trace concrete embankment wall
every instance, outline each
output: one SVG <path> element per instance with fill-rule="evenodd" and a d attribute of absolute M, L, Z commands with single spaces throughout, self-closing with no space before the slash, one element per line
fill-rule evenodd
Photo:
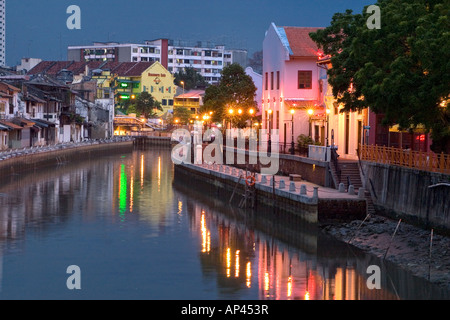
<path fill-rule="evenodd" d="M 25 155 L 0 161 L 0 179 L 9 175 L 33 170 L 41 167 L 54 166 L 64 162 L 71 162 L 79 160 L 87 160 L 100 155 L 118 153 L 116 152 L 133 151 L 133 141 L 127 141 L 125 142 L 120 142 L 96 144 L 75 147 L 71 148 L 61 149 Z"/>
<path fill-rule="evenodd" d="M 286 213 L 295 219 L 300 219 L 305 222 L 314 224 L 329 221 L 347 221 L 355 219 L 363 219 L 366 214 L 366 204 L 365 200 L 357 199 L 349 199 L 313 198 L 299 194 L 296 194 L 267 185 L 256 183 L 256 208 L 260 205 L 273 208 L 278 211 Z M 242 179 L 238 184 L 238 177 L 217 172 L 202 168 L 186 165 L 177 165 L 175 168 L 175 179 L 180 179 L 186 181 L 192 186 L 206 186 L 214 190 L 217 196 L 224 200 L 231 199 L 234 191 L 236 191 L 233 198 L 235 204 L 241 200 L 244 192 L 245 183 Z"/>
<path fill-rule="evenodd" d="M 304 180 L 311 182 L 320 186 L 328 187 L 332 187 L 332 180 L 329 168 L 329 163 L 295 155 L 281 154 L 275 155 L 274 153 L 272 161 L 279 161 L 279 174 L 288 174 L 293 173 L 301 175 Z M 249 151 L 228 148 L 236 153 L 234 160 L 235 166 L 240 168 L 245 169 L 246 165 L 238 165 L 238 154 L 244 153 L 247 161 L 249 156 Z M 260 172 L 261 168 L 261 164 L 258 160 L 258 164 L 251 166 L 253 170 Z M 224 153 L 224 163 L 226 163 L 226 158 Z M 264 157 L 264 153 L 258 157 Z M 268 161 L 264 161 L 265 164 Z"/>
<path fill-rule="evenodd" d="M 402 218 L 410 222 L 421 226 L 434 228 L 449 233 L 450 229 L 450 175 L 423 171 L 397 166 L 373 163 L 362 161 L 360 166 L 363 171 L 364 183 L 367 189 L 371 192 L 375 208 L 380 213 L 387 216 L 395 218 Z"/>

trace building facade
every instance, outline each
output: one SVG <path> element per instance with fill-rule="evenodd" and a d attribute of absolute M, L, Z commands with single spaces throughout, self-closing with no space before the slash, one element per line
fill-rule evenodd
<path fill-rule="evenodd" d="M 255 115 L 256 116 L 260 116 L 262 112 L 262 99 L 263 88 L 262 86 L 263 82 L 262 75 L 254 71 L 252 67 L 248 67 L 245 69 L 245 73 L 251 77 L 257 89 L 255 99 L 257 103 L 258 111 Z"/>
<path fill-rule="evenodd" d="M 311 136 L 315 141 L 325 142 L 325 108 L 321 100 L 323 85 L 321 80 L 326 72 L 317 66 L 317 61 L 320 54 L 316 45 L 309 36 L 309 32 L 315 32 L 320 28 L 286 27 L 279 27 L 272 23 L 266 33 L 263 43 L 263 72 L 262 113 L 263 129 L 279 129 L 279 142 L 286 147 L 292 142 L 296 143 L 299 135 Z"/>
<path fill-rule="evenodd" d="M 142 44 L 125 44 L 110 42 L 103 43 L 97 42 L 90 46 L 68 46 L 68 60 L 75 61 L 104 61 L 127 62 L 159 62 L 172 73 L 176 73 L 188 67 L 192 67 L 204 77 L 206 81 L 212 84 L 217 83 L 220 79 L 220 74 L 224 66 L 234 63 L 238 63 L 245 68 L 247 63 L 247 51 L 226 49 L 225 46 L 218 46 L 208 43 L 199 42 L 195 44 L 189 44 L 185 42 L 162 39 L 156 39 L 158 40 L 146 41 Z"/>

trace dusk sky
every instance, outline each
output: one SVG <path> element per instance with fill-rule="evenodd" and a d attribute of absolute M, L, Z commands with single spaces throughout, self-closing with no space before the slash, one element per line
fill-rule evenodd
<path fill-rule="evenodd" d="M 130 0 L 126 1 L 110 0 L 6 0 L 6 44 L 7 64 L 11 66 L 18 64 L 23 57 L 40 58 L 46 60 L 67 60 L 67 45 L 88 45 L 95 41 L 109 41 L 141 43 L 145 40 L 164 38 L 176 40 L 207 41 L 217 44 L 224 44 L 228 47 L 248 50 L 250 56 L 256 51 L 261 50 L 265 33 L 271 22 L 281 26 L 327 27 L 334 13 L 351 9 L 357 13 L 361 13 L 365 5 L 375 4 L 377 0 L 323 0 L 319 1 L 291 0 L 187 0 L 183 1 L 177 0 L 168 1 L 158 0 Z M 81 9 L 81 30 L 69 30 L 65 24 L 69 16 L 66 12 L 69 5 L 78 5 Z"/>

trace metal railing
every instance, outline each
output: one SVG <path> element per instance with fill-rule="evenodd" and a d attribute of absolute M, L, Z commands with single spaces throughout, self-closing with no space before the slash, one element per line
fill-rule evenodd
<path fill-rule="evenodd" d="M 438 154 L 430 152 L 428 153 L 419 151 L 405 150 L 397 148 L 372 145 L 360 145 L 360 160 L 394 165 L 426 171 L 450 174 L 450 155 L 442 153 Z"/>

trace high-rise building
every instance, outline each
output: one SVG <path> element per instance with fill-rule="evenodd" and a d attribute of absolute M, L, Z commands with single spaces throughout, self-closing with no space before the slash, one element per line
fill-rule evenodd
<path fill-rule="evenodd" d="M 90 46 L 68 46 L 68 60 L 81 62 L 82 61 L 105 61 L 128 62 L 151 62 L 158 61 L 171 72 L 175 73 L 188 67 L 193 67 L 210 83 L 217 83 L 220 79 L 220 75 L 223 67 L 235 63 L 239 63 L 244 69 L 247 65 L 247 50 L 242 50 L 226 49 L 225 46 L 219 46 L 209 43 L 198 42 L 189 44 L 185 42 L 162 39 L 146 41 L 142 44 L 129 44 L 96 42 Z"/>
<path fill-rule="evenodd" d="M 6 0 L 0 0 L 0 66 L 5 66 L 6 64 L 6 8 L 5 4 Z"/>

